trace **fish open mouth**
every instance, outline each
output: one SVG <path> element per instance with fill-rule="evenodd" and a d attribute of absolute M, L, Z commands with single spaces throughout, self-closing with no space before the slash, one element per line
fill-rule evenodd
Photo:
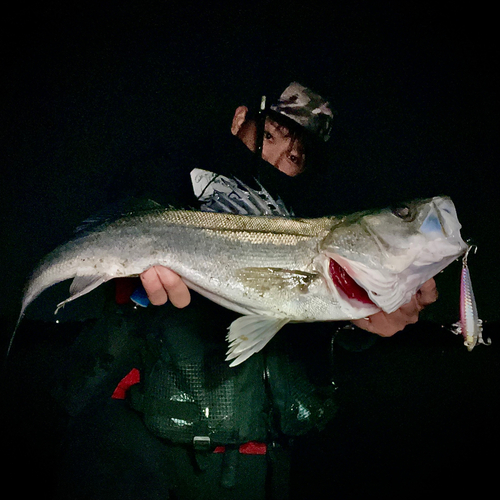
<path fill-rule="evenodd" d="M 333 282 L 339 291 L 343 293 L 348 299 L 354 299 L 364 304 L 374 304 L 372 300 L 369 298 L 368 294 L 347 272 L 344 267 L 337 263 L 334 259 L 330 258 L 329 272 Z"/>

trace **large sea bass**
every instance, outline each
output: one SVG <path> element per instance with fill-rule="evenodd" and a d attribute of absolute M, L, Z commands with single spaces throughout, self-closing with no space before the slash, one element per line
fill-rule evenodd
<path fill-rule="evenodd" d="M 452 200 L 444 196 L 410 203 L 399 208 L 356 213 L 347 216 L 310 219 L 274 216 L 251 216 L 149 207 L 131 212 L 87 230 L 49 254 L 36 269 L 26 287 L 20 318 L 29 304 L 41 293 L 53 284 L 72 278 L 69 298 L 58 307 L 87 293 L 110 279 L 139 274 L 153 265 L 163 265 L 178 273 L 189 287 L 219 304 L 244 315 L 231 324 L 228 335 L 230 346 L 228 357 L 235 366 L 259 350 L 288 322 L 304 322 L 360 319 L 381 310 L 390 313 L 409 301 L 423 283 L 435 275 L 466 251 L 467 246 L 460 236 L 460 226 Z"/>

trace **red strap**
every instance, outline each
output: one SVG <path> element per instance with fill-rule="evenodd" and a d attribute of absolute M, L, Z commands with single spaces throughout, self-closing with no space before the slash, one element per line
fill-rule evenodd
<path fill-rule="evenodd" d="M 240 445 L 239 451 L 241 454 L 254 455 L 265 455 L 267 451 L 267 444 L 253 441 Z"/>
<path fill-rule="evenodd" d="M 136 384 L 140 382 L 140 373 L 138 369 L 134 368 L 118 383 L 118 384 L 113 393 L 111 397 L 114 399 L 120 399 L 122 400 L 126 398 L 126 394 L 128 390 L 131 386 Z"/>
<path fill-rule="evenodd" d="M 137 287 L 139 283 L 138 278 L 132 277 L 133 278 L 128 277 L 124 278 L 119 278 L 114 280 L 115 284 L 115 299 L 116 303 L 120 305 L 127 304 L 131 303 L 130 297 Z"/>
<path fill-rule="evenodd" d="M 239 449 L 239 453 L 247 455 L 265 455 L 267 452 L 267 446 L 265 443 L 261 443 L 253 441 L 251 441 L 244 444 L 240 445 Z M 213 452 L 214 453 L 225 453 L 225 446 L 217 446 Z"/>

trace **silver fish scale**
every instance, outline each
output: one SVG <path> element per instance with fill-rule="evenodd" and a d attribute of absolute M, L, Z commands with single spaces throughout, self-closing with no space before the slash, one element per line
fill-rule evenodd
<path fill-rule="evenodd" d="M 298 237 L 317 237 L 328 232 L 338 220 L 332 217 L 312 219 L 288 218 L 284 217 L 246 216 L 231 214 L 193 211 L 185 210 L 154 210 L 145 213 L 126 216 L 106 227 L 110 228 L 117 226 L 130 226 L 134 228 L 141 224 L 141 233 L 144 223 L 153 225 L 157 223 L 182 226 L 186 228 L 201 228 L 214 231 L 218 230 L 224 233 L 240 232 L 247 233 L 263 233 L 267 235 L 292 235 Z"/>

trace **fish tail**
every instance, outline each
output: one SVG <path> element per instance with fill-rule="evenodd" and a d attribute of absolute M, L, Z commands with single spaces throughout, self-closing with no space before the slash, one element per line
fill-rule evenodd
<path fill-rule="evenodd" d="M 13 332 L 10 338 L 10 340 L 6 351 L 5 360 L 9 357 L 14 341 L 16 334 L 22 319 L 23 319 L 24 315 L 24 311 L 22 311 L 18 319 Z"/>
<path fill-rule="evenodd" d="M 15 337 L 18 330 L 21 322 L 24 317 L 27 306 L 31 303 L 33 299 L 28 300 L 24 298 L 20 313 L 15 326 L 12 334 L 10 338 L 9 343 L 7 347 L 5 358 L 7 360 L 11 352 Z"/>
<path fill-rule="evenodd" d="M 16 335 L 22 320 L 24 318 L 27 307 L 47 288 L 53 284 L 45 285 L 42 286 L 38 284 L 38 280 L 41 276 L 37 276 L 38 279 L 32 279 L 27 286 L 25 290 L 25 294 L 23 299 L 20 313 L 12 334 L 7 348 L 6 353 L 5 360 L 9 357 Z"/>

